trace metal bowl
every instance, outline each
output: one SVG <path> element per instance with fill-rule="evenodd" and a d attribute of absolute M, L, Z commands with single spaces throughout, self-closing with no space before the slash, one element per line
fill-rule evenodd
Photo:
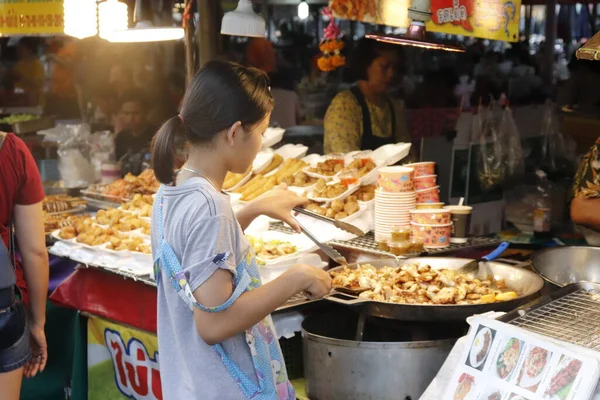
<path fill-rule="evenodd" d="M 541 275 L 546 280 L 552 284 L 561 287 L 582 281 L 600 283 L 600 247 L 582 246 L 566 246 L 547 249 L 534 253 L 531 260 L 533 269 Z"/>

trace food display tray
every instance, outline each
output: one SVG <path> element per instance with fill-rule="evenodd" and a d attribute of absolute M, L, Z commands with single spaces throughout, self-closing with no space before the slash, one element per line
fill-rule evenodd
<path fill-rule="evenodd" d="M 371 231 L 364 236 L 349 240 L 346 241 L 334 240 L 329 243 L 330 245 L 347 250 L 352 250 L 384 257 L 395 257 L 392 253 L 386 252 L 379 249 L 375 239 L 374 235 Z M 427 249 L 421 253 L 410 253 L 403 256 L 404 257 L 415 257 L 421 255 L 435 255 L 453 252 L 459 250 L 464 250 L 482 247 L 487 247 L 497 245 L 501 243 L 499 239 L 480 237 L 473 237 L 468 239 L 468 242 L 463 244 L 451 244 L 449 247 L 437 249 Z"/>
<path fill-rule="evenodd" d="M 500 320 L 535 333 L 577 345 L 600 352 L 600 284 L 594 283 L 581 282 L 566 286 L 546 296 L 540 298 L 503 316 Z"/>

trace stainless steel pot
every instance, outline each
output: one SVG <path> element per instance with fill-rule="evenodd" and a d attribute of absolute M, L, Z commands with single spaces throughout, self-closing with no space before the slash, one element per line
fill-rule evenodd
<path fill-rule="evenodd" d="M 327 300 L 349 306 L 360 307 L 359 311 L 371 316 L 407 321 L 463 321 L 471 315 L 484 313 L 490 311 L 510 311 L 536 298 L 544 285 L 543 279 L 533 272 L 517 267 L 495 262 L 487 262 L 488 266 L 496 279 L 503 279 L 507 287 L 517 292 L 520 296 L 513 300 L 486 304 L 470 305 L 428 305 L 400 304 L 360 299 L 356 296 L 340 293 L 328 296 Z M 460 258 L 440 257 L 426 257 L 401 260 L 377 260 L 368 263 L 377 268 L 400 265 L 411 263 L 428 264 L 434 269 L 459 269 L 472 260 Z M 354 263 L 351 267 L 358 267 Z"/>
<path fill-rule="evenodd" d="M 384 338 L 392 341 L 367 341 L 373 339 L 373 326 L 370 335 L 368 326 L 364 341 L 351 340 L 356 323 L 357 316 L 338 312 L 309 316 L 302 323 L 303 332 L 304 368 L 306 382 L 307 394 L 310 400 L 417 400 L 424 392 L 441 367 L 456 341 L 454 338 L 416 341 L 410 341 L 390 328 L 377 328 L 375 335 L 379 339 Z M 438 332 L 443 330 L 443 325 L 436 324 Z M 397 327 L 405 325 L 396 323 Z"/>
<path fill-rule="evenodd" d="M 557 247 L 544 250 L 534 253 L 531 259 L 533 269 L 549 282 L 557 286 L 562 287 L 572 283 L 583 281 L 600 283 L 600 247 L 578 246 L 567 246 L 563 247 Z"/>

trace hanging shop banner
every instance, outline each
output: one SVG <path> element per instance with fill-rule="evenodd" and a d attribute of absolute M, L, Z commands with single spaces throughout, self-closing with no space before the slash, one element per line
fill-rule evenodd
<path fill-rule="evenodd" d="M 431 0 L 431 7 L 432 15 L 431 20 L 426 26 L 428 31 L 467 36 L 472 36 L 485 39 L 514 42 L 519 40 L 519 29 L 521 0 Z"/>
<path fill-rule="evenodd" d="M 89 317 L 88 325 L 88 400 L 97 400 L 140 399 L 147 400 L 162 400 L 162 395 L 158 359 L 158 344 L 156 335 L 132 328 L 113 323 L 96 317 Z"/>
<path fill-rule="evenodd" d="M 63 9 L 63 0 L 0 0 L 0 35 L 5 36 L 46 35 L 61 34 L 64 32 Z"/>
<path fill-rule="evenodd" d="M 428 31 L 467 36 L 471 36 L 485 39 L 509 41 L 518 41 L 521 0 L 431 0 L 431 20 L 426 26 Z M 409 23 L 407 11 L 412 2 L 408 0 L 330 0 L 329 6 L 335 18 L 347 19 L 402 28 L 406 28 Z"/>

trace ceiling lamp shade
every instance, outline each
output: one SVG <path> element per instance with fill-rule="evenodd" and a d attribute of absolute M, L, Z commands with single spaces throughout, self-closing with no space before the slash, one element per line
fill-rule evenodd
<path fill-rule="evenodd" d="M 136 23 L 135 28 L 109 31 L 104 33 L 105 39 L 111 42 L 118 43 L 131 43 L 152 42 L 178 40 L 184 38 L 184 29 L 180 27 L 155 27 L 151 20 L 151 10 L 148 11 L 148 14 L 144 14 L 143 0 L 136 0 L 134 14 Z"/>
<path fill-rule="evenodd" d="M 239 0 L 237 8 L 233 11 L 226 13 L 222 19 L 221 30 L 222 35 L 242 36 L 253 37 L 264 37 L 266 29 L 266 23 L 264 19 L 253 11 L 251 0 Z"/>
<path fill-rule="evenodd" d="M 98 33 L 97 28 L 97 13 L 96 0 L 64 0 L 63 4 L 64 22 L 64 33 L 71 36 L 81 39 L 94 36 Z"/>
<path fill-rule="evenodd" d="M 412 20 L 405 35 L 366 34 L 366 38 L 388 43 L 409 46 L 418 47 L 427 49 L 448 51 L 453 52 L 465 52 L 465 48 L 460 45 L 455 45 L 443 43 L 431 40 L 426 37 L 426 32 L 425 23 L 431 19 L 431 13 L 430 8 L 431 4 L 431 0 L 413 0 L 412 5 L 408 10 L 408 17 Z"/>
<path fill-rule="evenodd" d="M 117 31 L 127 30 L 128 26 L 128 9 L 127 5 L 116 0 L 107 0 L 98 4 L 98 16 L 99 36 L 104 39 L 106 39 L 110 32 Z"/>

